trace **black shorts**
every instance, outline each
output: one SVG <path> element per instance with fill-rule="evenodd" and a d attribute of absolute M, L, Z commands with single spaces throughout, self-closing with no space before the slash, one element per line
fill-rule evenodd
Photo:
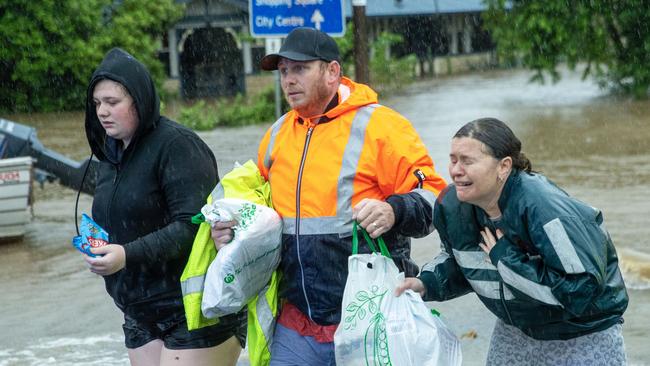
<path fill-rule="evenodd" d="M 207 348 L 219 345 L 233 336 L 237 338 L 242 348 L 245 346 L 247 323 L 246 311 L 245 308 L 242 312 L 220 318 L 219 324 L 191 331 L 188 331 L 185 315 L 177 315 L 154 321 L 140 321 L 125 315 L 125 322 L 123 326 L 126 348 L 135 349 L 157 339 L 162 340 L 167 349 L 190 349 Z"/>

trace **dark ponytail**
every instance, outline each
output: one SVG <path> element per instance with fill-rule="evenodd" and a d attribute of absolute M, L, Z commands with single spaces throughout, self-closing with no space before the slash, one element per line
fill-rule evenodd
<path fill-rule="evenodd" d="M 467 137 L 475 139 L 483 143 L 488 149 L 487 153 L 495 158 L 499 160 L 507 157 L 511 157 L 513 162 L 513 169 L 524 171 L 528 173 L 533 172 L 531 162 L 521 151 L 521 142 L 514 134 L 512 130 L 503 122 L 494 118 L 482 118 L 466 123 L 454 136 L 454 138 Z"/>
<path fill-rule="evenodd" d="M 520 152 L 518 156 L 519 157 L 514 158 L 513 156 L 513 167 L 516 169 L 530 173 L 532 172 L 532 165 L 530 161 L 523 152 Z"/>

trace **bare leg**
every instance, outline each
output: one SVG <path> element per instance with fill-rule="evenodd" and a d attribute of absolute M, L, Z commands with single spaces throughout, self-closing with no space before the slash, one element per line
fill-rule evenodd
<path fill-rule="evenodd" d="M 242 349 L 237 339 L 233 336 L 224 342 L 214 347 L 198 349 L 172 350 L 163 347 L 160 359 L 160 366 L 213 366 L 217 365 L 224 366 L 235 366 Z"/>
<path fill-rule="evenodd" d="M 161 353 L 163 348 L 163 344 L 162 340 L 154 340 L 140 347 L 133 349 L 128 349 L 128 355 L 132 366 L 159 366 L 161 358 Z"/>

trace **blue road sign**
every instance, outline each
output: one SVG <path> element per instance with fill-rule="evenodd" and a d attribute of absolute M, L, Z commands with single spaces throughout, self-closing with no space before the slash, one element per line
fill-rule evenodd
<path fill-rule="evenodd" d="M 250 30 L 253 37 L 284 37 L 293 29 L 299 27 L 312 27 L 320 30 L 332 36 L 342 36 L 345 31 L 345 25 L 343 9 L 343 0 L 249 0 L 249 8 Z"/>

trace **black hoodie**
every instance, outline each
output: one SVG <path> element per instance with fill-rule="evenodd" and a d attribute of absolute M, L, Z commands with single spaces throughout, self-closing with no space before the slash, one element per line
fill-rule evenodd
<path fill-rule="evenodd" d="M 180 277 L 190 252 L 197 227 L 190 222 L 191 217 L 199 212 L 211 190 L 218 181 L 216 161 L 210 149 L 193 131 L 159 115 L 159 99 L 150 75 L 145 66 L 123 50 L 115 48 L 109 52 L 92 76 L 87 93 L 85 129 L 91 149 L 100 162 L 92 209 L 93 219 L 109 233 L 111 243 L 123 245 L 126 253 L 126 267 L 114 274 L 105 277 L 106 288 L 119 308 L 134 319 L 157 319 L 168 316 L 183 316 L 183 310 Z M 117 141 L 107 136 L 97 117 L 93 97 L 93 91 L 98 82 L 107 79 L 121 83 L 133 98 L 139 119 L 137 130 L 127 148 L 122 152 Z"/>

